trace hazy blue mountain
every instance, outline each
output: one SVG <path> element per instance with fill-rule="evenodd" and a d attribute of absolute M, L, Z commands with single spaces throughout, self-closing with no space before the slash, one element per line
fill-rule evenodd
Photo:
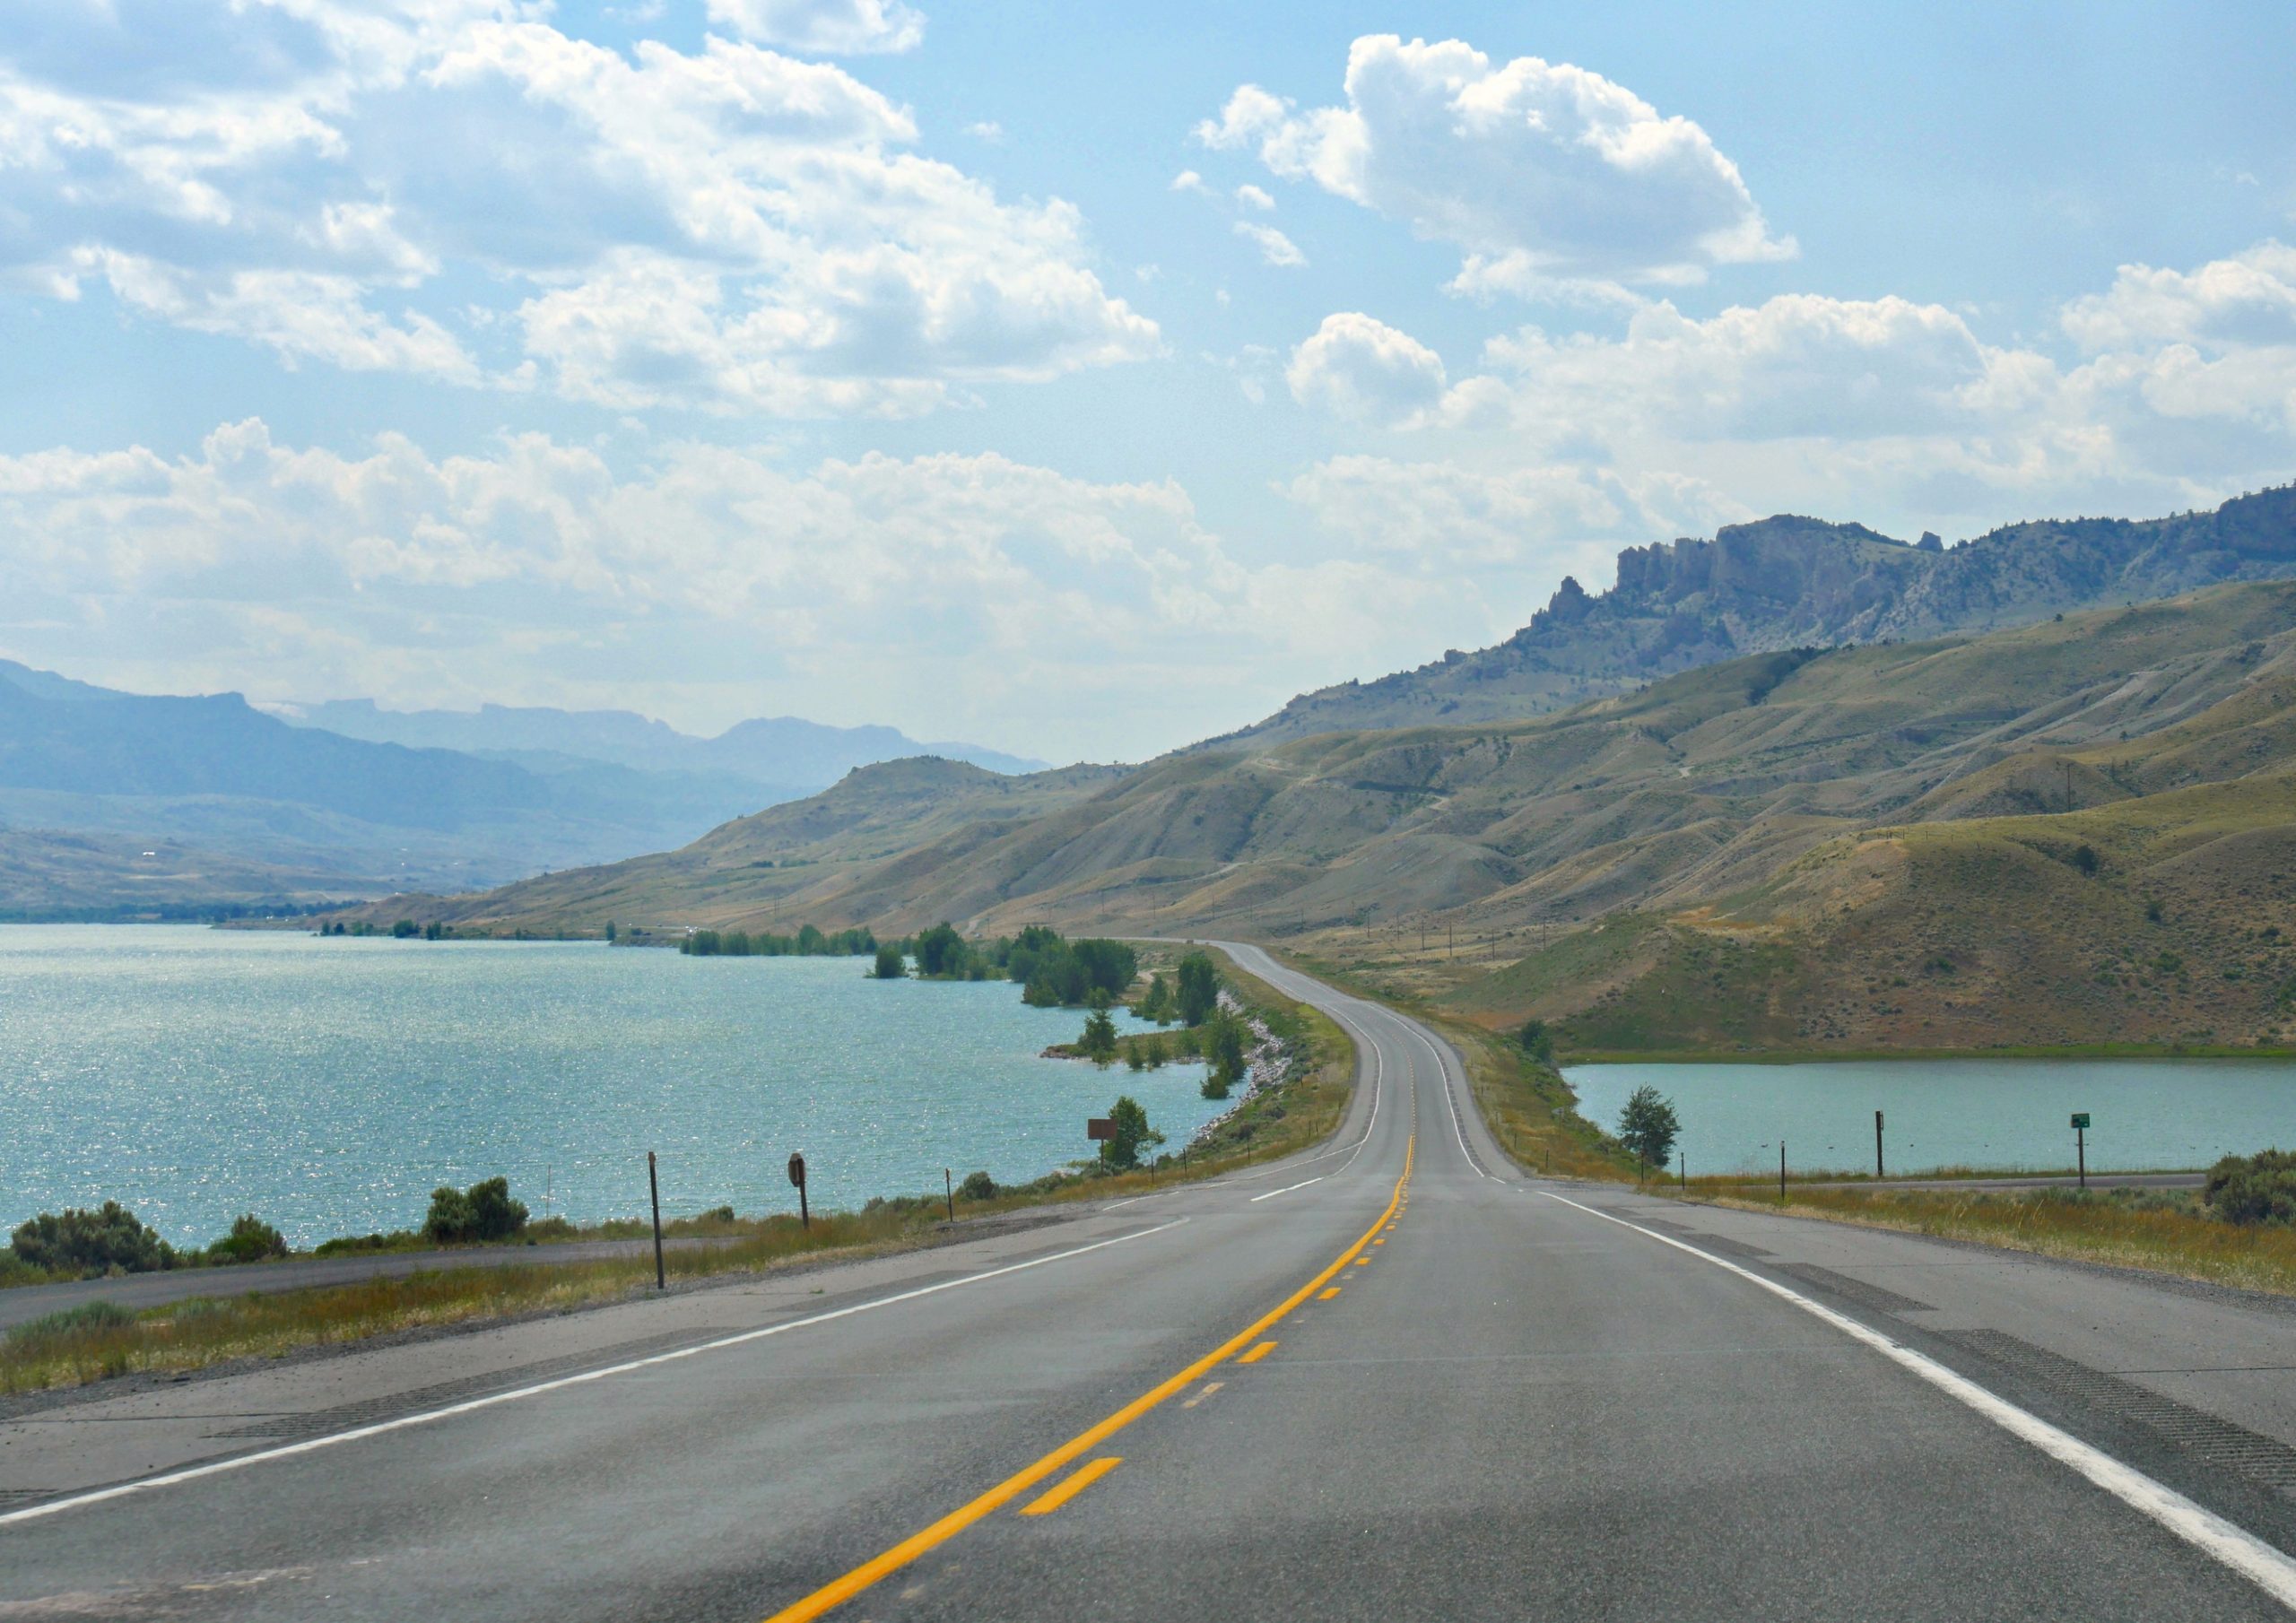
<path fill-rule="evenodd" d="M 633 713 L 511 709 L 398 714 L 361 701 L 302 707 L 291 721 L 233 694 L 168 698 L 122 693 L 0 660 L 0 829 L 65 837 L 33 846 L 41 860 L 11 862 L 6 905 L 14 917 L 61 907 L 74 916 L 146 909 L 161 893 L 177 909 L 312 895 L 316 887 L 345 897 L 408 889 L 465 890 L 679 846 L 726 821 L 818 792 L 857 765 L 956 749 L 920 744 L 889 728 L 837 729 L 786 718 L 746 723 L 713 740 L 693 739 Z M 196 849 L 201 860 L 176 865 L 159 891 L 142 852 Z M 976 750 L 971 759 L 1024 768 L 1034 764 Z"/>
<path fill-rule="evenodd" d="M 777 798 L 799 798 L 831 785 L 857 766 L 934 754 L 1013 775 L 1043 769 L 1046 763 L 961 742 L 922 742 L 886 726 L 836 727 L 790 717 L 749 719 L 712 738 L 694 737 L 630 711 L 582 711 L 487 705 L 474 711 L 392 711 L 359 699 L 274 707 L 282 720 L 370 741 L 505 755 L 538 752 L 647 770 L 726 775 L 774 791 Z"/>

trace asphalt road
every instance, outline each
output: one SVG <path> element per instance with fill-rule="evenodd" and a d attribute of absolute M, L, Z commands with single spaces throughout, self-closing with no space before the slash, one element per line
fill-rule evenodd
<path fill-rule="evenodd" d="M 2233 1619 L 2283 1616 L 2296 1600 L 2296 1321 L 2278 1303 L 1902 1237 L 1540 1180 L 1510 1169 L 1470 1114 L 1455 1058 L 1403 1017 L 1321 989 L 1240 947 L 1245 964 L 1352 1025 L 1366 1055 L 1354 1109 L 1333 1146 L 1239 1176 L 1112 1204 L 1065 1224 L 906 1256 L 65 1407 L 0 1425 L 0 1617 L 1024 1619 Z"/>

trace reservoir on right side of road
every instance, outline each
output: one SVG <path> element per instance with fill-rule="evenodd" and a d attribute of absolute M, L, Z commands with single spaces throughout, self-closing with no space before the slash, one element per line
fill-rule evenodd
<path fill-rule="evenodd" d="M 2296 1061 L 2229 1059 L 1970 1059 L 1813 1062 L 1787 1063 L 1668 1062 L 1570 1065 L 1563 1071 L 1585 1117 L 1613 1132 L 1628 1096 L 1647 1083 L 1672 1100 L 1681 1124 L 1679 1145 L 1692 1174 L 1775 1171 L 1781 1138 L 1795 1171 L 1872 1172 L 1874 1111 L 1883 1111 L 1886 1167 L 1892 1176 L 1954 1167 L 2013 1170 L 2071 1168 L 2075 1159 L 2072 1115 L 2087 1113 L 2086 1155 L 2091 1171 L 2203 1168 L 2225 1155 L 2296 1145 Z"/>

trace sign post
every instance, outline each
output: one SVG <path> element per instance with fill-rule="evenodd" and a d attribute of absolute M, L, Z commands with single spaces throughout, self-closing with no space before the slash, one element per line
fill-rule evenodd
<path fill-rule="evenodd" d="M 665 1289 L 665 1276 L 658 1191 L 658 1182 L 656 1154 L 650 1150 L 648 1153 L 648 1161 L 654 1241 L 657 1277 L 657 1289 Z"/>
<path fill-rule="evenodd" d="M 801 1227 L 809 1232 L 810 1226 L 806 1188 L 806 1170 L 804 1159 L 801 1153 L 792 1153 L 787 1161 L 787 1175 L 790 1182 L 797 1190 L 800 1201 Z"/>
<path fill-rule="evenodd" d="M 1883 1163 L 1883 1112 L 1877 1108 L 1874 1115 L 1876 1180 L 1880 1180 L 1884 1176 Z"/>
<path fill-rule="evenodd" d="M 2085 1131 L 2091 1124 L 2090 1113 L 2081 1112 L 2071 1115 L 2071 1124 L 2076 1133 L 2076 1150 L 2079 1187 L 2085 1192 Z"/>

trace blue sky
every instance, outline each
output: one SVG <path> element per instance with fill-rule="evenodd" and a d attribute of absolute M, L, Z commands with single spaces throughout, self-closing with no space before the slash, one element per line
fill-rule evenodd
<path fill-rule="evenodd" d="M 1616 548 L 1786 509 L 1957 538 L 2029 516 L 2170 511 L 2291 475 L 2296 413 L 2296 13 L 2276 5 L 1477 6 L 903 5 L 890 0 L 31 0 L 0 29 L 0 655 L 141 690 L 634 707 L 700 731 L 774 712 L 965 738 L 1057 759 L 1135 759 L 1264 715 L 1296 690 L 1503 638 L 1570 572 L 1603 586 Z"/>

